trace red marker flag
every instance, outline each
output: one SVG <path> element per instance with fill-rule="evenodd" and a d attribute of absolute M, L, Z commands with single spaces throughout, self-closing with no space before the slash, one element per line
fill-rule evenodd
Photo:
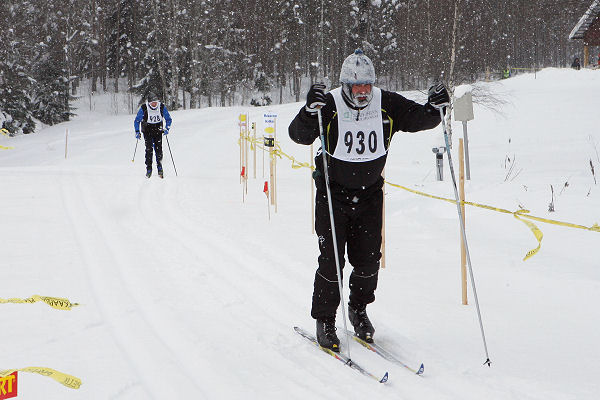
<path fill-rule="evenodd" d="M 264 192 L 267 197 L 268 197 L 269 193 L 268 185 L 268 181 L 265 181 L 264 186 L 263 192 Z"/>
<path fill-rule="evenodd" d="M 241 175 L 243 177 L 245 177 L 245 166 L 243 166 L 241 172 L 240 176 Z"/>

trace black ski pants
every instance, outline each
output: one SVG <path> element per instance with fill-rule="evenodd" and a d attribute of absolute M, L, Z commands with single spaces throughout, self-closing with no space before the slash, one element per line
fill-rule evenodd
<path fill-rule="evenodd" d="M 162 133 L 158 129 L 148 128 L 144 130 L 145 150 L 145 162 L 147 169 L 152 169 L 152 162 L 153 150 L 156 158 L 157 169 L 160 170 L 162 169 L 162 160 L 163 156 L 162 147 Z"/>
<path fill-rule="evenodd" d="M 374 302 L 381 256 L 381 240 L 383 193 L 382 180 L 374 187 L 361 191 L 339 192 L 332 184 L 333 210 L 340 267 L 344 267 L 345 262 L 344 255 L 347 248 L 348 260 L 353 267 L 349 280 L 350 292 L 350 302 L 354 304 L 368 304 Z M 317 188 L 315 214 L 315 228 L 318 238 L 320 253 L 318 260 L 319 265 L 315 275 L 311 317 L 318 319 L 335 316 L 340 299 L 336 266 L 326 189 L 317 182 Z"/>

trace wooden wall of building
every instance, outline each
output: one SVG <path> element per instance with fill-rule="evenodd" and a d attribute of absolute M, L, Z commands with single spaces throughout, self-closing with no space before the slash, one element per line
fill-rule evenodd
<path fill-rule="evenodd" d="M 598 16 L 593 23 L 584 34 L 584 44 L 590 46 L 600 46 L 600 16 Z"/>

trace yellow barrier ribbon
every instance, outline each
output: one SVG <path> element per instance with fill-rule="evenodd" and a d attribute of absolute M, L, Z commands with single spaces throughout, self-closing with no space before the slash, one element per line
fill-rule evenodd
<path fill-rule="evenodd" d="M 14 149 L 14 147 L 8 146 L 4 146 L 0 145 L 0 149 L 3 150 L 7 150 Z"/>
<path fill-rule="evenodd" d="M 541 242 L 543 238 L 543 234 L 539 228 L 532 222 L 525 219 L 530 219 L 546 223 L 568 227 L 582 229 L 596 232 L 600 232 L 600 226 L 596 223 L 590 227 L 533 216 L 528 214 L 531 211 L 522 209 L 513 212 L 505 209 L 490 206 L 472 202 L 465 201 L 464 204 L 489 210 L 513 215 L 517 219 L 527 225 L 530 229 L 538 242 L 538 247 L 527 252 L 524 261 L 537 254 L 541 247 Z M 301 163 L 291 156 L 282 151 L 277 141 L 271 155 L 272 158 L 278 157 L 281 158 L 285 157 L 292 161 L 292 168 L 297 169 L 305 167 L 314 170 L 307 162 Z M 389 185 L 402 189 L 415 194 L 456 204 L 456 200 L 432 195 L 385 181 Z M 252 142 L 250 143 L 259 143 L 259 139 L 254 140 L 248 135 L 243 138 Z M 265 149 L 262 145 L 257 145 L 258 148 Z"/>
<path fill-rule="evenodd" d="M 68 374 L 66 374 L 50 368 L 40 367 L 25 367 L 27 368 L 3 370 L 0 370 L 0 377 L 5 377 L 11 374 L 16 371 L 23 372 L 37 373 L 37 374 L 51 378 L 57 382 L 69 388 L 74 389 L 79 389 L 83 382 L 78 378 Z"/>
<path fill-rule="evenodd" d="M 486 209 L 503 213 L 512 214 L 519 220 L 527 225 L 531 230 L 538 241 L 538 247 L 527 252 L 524 261 L 528 259 L 537 253 L 541 247 L 541 241 L 543 237 L 543 233 L 532 222 L 521 219 L 520 217 L 529 217 L 522 214 L 530 212 L 527 210 L 520 210 L 513 212 L 503 209 L 494 207 L 471 202 L 466 202 L 465 200 L 464 204 Z M 400 188 L 416 194 L 456 204 L 456 200 L 441 197 L 432 195 L 405 187 L 400 185 L 390 183 L 386 181 L 386 183 L 392 186 Z"/>
<path fill-rule="evenodd" d="M 525 220 L 520 217 L 524 214 L 529 212 L 529 210 L 522 209 L 513 213 L 514 217 L 527 225 L 531 229 L 535 236 L 538 241 L 538 247 L 527 252 L 525 258 L 524 256 L 523 261 L 525 261 L 533 256 L 538 253 L 541 247 L 541 242 L 543 237 L 543 233 L 539 230 L 535 224 L 530 221 Z"/>
<path fill-rule="evenodd" d="M 274 159 L 275 157 L 279 157 L 281 159 L 286 158 L 292 162 L 292 168 L 295 169 L 305 168 L 314 169 L 308 162 L 300 162 L 294 157 L 287 154 L 282 150 L 278 142 L 275 142 L 275 145 L 272 151 L 270 151 L 270 157 Z M 263 149 L 268 151 L 268 149 L 262 145 L 262 138 L 257 138 L 255 139 L 249 135 L 242 135 L 240 140 L 246 140 L 250 142 L 252 146 L 256 146 L 257 149 Z M 240 144 L 240 141 L 237 142 Z M 250 148 L 253 149 L 253 147 Z"/>
<path fill-rule="evenodd" d="M 28 303 L 32 304 L 41 301 L 45 303 L 51 307 L 58 310 L 70 310 L 74 307 L 80 305 L 77 303 L 71 303 L 68 299 L 55 297 L 43 296 L 37 295 L 33 295 L 32 297 L 25 299 L 12 298 L 8 299 L 0 299 L 0 304 L 11 303 L 19 304 Z"/>

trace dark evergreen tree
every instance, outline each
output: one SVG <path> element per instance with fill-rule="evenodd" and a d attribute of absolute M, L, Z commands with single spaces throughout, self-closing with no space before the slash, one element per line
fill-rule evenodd
<path fill-rule="evenodd" d="M 15 62 L 14 58 L 0 50 L 0 114 L 1 128 L 5 128 L 13 135 L 21 133 L 27 134 L 33 132 L 36 127 L 33 117 L 31 102 L 29 95 L 31 86 L 36 82 L 27 73 L 24 67 Z"/>
<path fill-rule="evenodd" d="M 5 128 L 13 135 L 23 133 L 27 134 L 33 132 L 36 126 L 33 117 L 30 97 L 31 89 L 35 81 L 29 74 L 27 67 L 27 56 L 26 49 L 20 36 L 21 32 L 15 28 L 4 29 L 3 38 L 0 42 L 0 128 Z M 0 25 L 5 26 L 12 26 L 12 21 L 23 16 L 22 10 L 14 7 L 8 7 L 0 13 Z"/>

